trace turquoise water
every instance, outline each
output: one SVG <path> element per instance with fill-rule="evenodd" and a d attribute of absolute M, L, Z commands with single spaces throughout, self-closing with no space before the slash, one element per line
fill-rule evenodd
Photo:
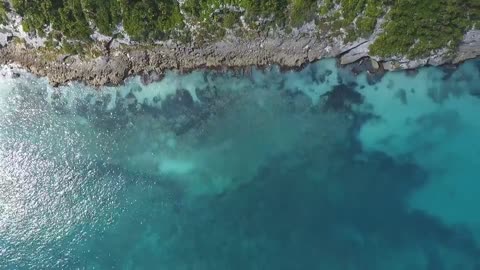
<path fill-rule="evenodd" d="M 480 61 L 469 61 L 455 69 L 430 67 L 414 72 L 392 72 L 380 77 L 362 73 L 355 76 L 350 69 L 337 67 L 334 60 L 325 60 L 310 65 L 301 71 L 280 72 L 276 67 L 244 73 L 199 71 L 184 75 L 170 71 L 162 81 L 144 86 L 137 77 L 120 87 L 106 87 L 100 91 L 76 84 L 54 89 L 44 80 L 21 72 L 19 78 L 3 68 L 0 78 L 0 269 L 223 269 L 434 270 L 480 270 L 480 264 L 480 99 Z"/>

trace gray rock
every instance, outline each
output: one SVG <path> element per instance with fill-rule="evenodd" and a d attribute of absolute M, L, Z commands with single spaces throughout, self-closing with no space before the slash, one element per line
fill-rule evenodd
<path fill-rule="evenodd" d="M 472 30 L 467 32 L 463 41 L 460 45 L 456 54 L 456 56 L 452 62 L 455 63 L 459 63 L 468 59 L 471 59 L 480 56 L 480 30 Z"/>
<path fill-rule="evenodd" d="M 378 70 L 380 67 L 379 63 L 375 60 L 372 58 L 370 59 L 372 67 L 374 70 Z"/>
<path fill-rule="evenodd" d="M 7 32 L 0 32 L 0 47 L 3 47 L 7 45 L 10 40 L 13 36 L 11 33 Z"/>
<path fill-rule="evenodd" d="M 95 32 L 92 36 L 101 45 L 108 42 L 109 46 L 100 58 L 92 59 L 82 58 L 78 56 L 60 55 L 54 60 L 42 54 L 38 47 L 43 45 L 45 39 L 23 32 L 21 26 L 21 17 L 13 13 L 8 15 L 9 24 L 0 27 L 0 64 L 15 63 L 38 76 L 47 76 L 53 85 L 61 85 L 73 80 L 79 80 L 94 86 L 122 83 L 127 76 L 149 74 L 163 74 L 165 70 L 177 69 L 185 72 L 202 67 L 219 69 L 279 64 L 283 69 L 298 68 L 309 62 L 328 57 L 340 57 L 341 64 L 349 64 L 369 56 L 369 47 L 381 33 L 382 19 L 378 21 L 374 33 L 369 37 L 346 44 L 342 37 L 327 38 L 318 35 L 318 31 L 313 21 L 293 30 L 291 34 L 280 31 L 250 39 L 243 39 L 230 34 L 220 41 L 200 46 L 193 44 L 182 45 L 172 40 L 157 42 L 155 47 L 134 46 L 139 43 L 132 42 L 120 24 L 114 33 L 120 33 L 122 37 L 113 39 Z M 466 33 L 465 37 L 454 57 L 450 57 L 446 50 L 440 50 L 433 56 L 427 58 L 414 60 L 398 57 L 384 59 L 373 56 L 369 64 L 373 70 L 382 70 L 413 69 L 427 64 L 440 65 L 447 63 L 457 63 L 480 55 L 480 30 L 473 30 Z M 13 36 L 25 40 L 26 46 L 9 41 Z M 148 80 L 157 80 L 153 76 Z"/>
<path fill-rule="evenodd" d="M 364 41 L 363 43 L 357 44 L 357 46 L 351 49 L 343 55 L 341 56 L 340 61 L 341 64 L 344 65 L 350 64 L 355 62 L 365 57 L 369 56 L 369 46 L 371 45 L 372 41 Z"/>

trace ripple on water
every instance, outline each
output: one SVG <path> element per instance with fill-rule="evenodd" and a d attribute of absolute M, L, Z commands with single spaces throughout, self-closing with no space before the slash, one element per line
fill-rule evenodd
<path fill-rule="evenodd" d="M 476 209 L 480 189 L 476 183 L 480 146 L 476 143 L 480 130 L 478 120 L 480 100 L 474 96 L 480 82 L 477 62 L 471 60 L 454 71 L 428 67 L 413 74 L 397 72 L 375 77 L 362 73 L 355 77 L 349 69 L 337 68 L 334 60 L 326 60 L 308 66 L 301 71 L 281 73 L 277 67 L 264 71 L 253 69 L 249 75 L 198 70 L 184 76 L 171 71 L 160 81 L 144 86 L 138 77 L 119 87 L 106 87 L 99 91 L 78 84 L 52 89 L 45 81 L 25 74 L 13 79 L 6 70 L 0 88 L 0 268 L 13 269 L 287 269 L 455 269 L 476 270 L 480 266 L 478 245 L 480 226 Z"/>

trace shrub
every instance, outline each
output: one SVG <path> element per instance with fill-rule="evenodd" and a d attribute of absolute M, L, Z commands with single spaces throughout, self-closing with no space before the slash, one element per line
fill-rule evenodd
<path fill-rule="evenodd" d="M 429 1 L 397 0 L 388 15 L 388 21 L 384 27 L 384 33 L 371 45 L 370 49 L 371 53 L 385 57 L 396 55 L 405 55 L 411 58 L 426 56 L 439 49 L 446 47 L 448 43 L 450 49 L 455 48 L 462 39 L 465 32 L 474 25 L 475 20 L 478 20 L 478 12 L 480 4 L 477 0 L 443 0 Z"/>

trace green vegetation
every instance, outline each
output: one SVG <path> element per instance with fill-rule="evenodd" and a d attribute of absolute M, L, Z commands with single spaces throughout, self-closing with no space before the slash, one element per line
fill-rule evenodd
<path fill-rule="evenodd" d="M 319 23 L 320 30 L 337 36 L 346 33 L 346 41 L 353 41 L 361 37 L 366 37 L 372 34 L 379 18 L 384 16 L 387 22 L 383 24 L 384 31 L 370 48 L 371 54 L 387 57 L 397 55 L 401 55 L 413 58 L 429 55 L 439 49 L 447 47 L 453 49 L 457 47 L 467 29 L 480 26 L 480 0 L 437 0 L 433 1 L 419 0 L 323 0 L 319 12 L 321 19 Z M 337 4 L 340 9 L 334 9 Z"/>
<path fill-rule="evenodd" d="M 121 24 L 122 18 L 121 5 L 119 1 L 113 0 L 84 0 L 83 3 L 83 9 L 86 16 L 88 20 L 92 21 L 98 29 L 99 32 L 106 35 L 111 35 L 115 29 L 117 25 Z"/>
<path fill-rule="evenodd" d="M 200 44 L 208 41 L 212 41 L 220 39 L 226 34 L 228 30 L 232 30 L 236 35 L 241 34 L 245 36 L 246 29 L 242 28 L 242 24 L 240 18 L 242 16 L 249 29 L 255 31 L 263 31 L 269 28 L 273 28 L 284 27 L 288 21 L 287 14 L 287 8 L 290 0 L 186 0 L 181 7 L 185 14 L 189 23 L 198 26 L 195 35 L 195 40 Z"/>
<path fill-rule="evenodd" d="M 123 22 L 126 32 L 134 39 L 143 41 L 168 38 L 175 28 L 183 28 L 183 18 L 180 13 L 178 2 L 175 0 L 164 0 L 160 1 L 150 0 L 121 0 L 123 15 Z"/>
<path fill-rule="evenodd" d="M 183 25 L 183 18 L 180 13 L 180 9 L 177 0 L 12 0 L 13 7 L 23 18 L 23 27 L 25 31 L 42 34 L 48 26 L 62 33 L 66 38 L 76 40 L 88 40 L 90 35 L 93 31 L 90 22 L 97 28 L 100 33 L 111 35 L 117 26 L 122 22 L 127 33 L 134 39 L 143 41 L 170 37 L 174 29 L 181 29 Z"/>
<path fill-rule="evenodd" d="M 282 26 L 286 23 L 287 16 L 286 11 L 288 4 L 289 4 L 287 0 L 241 0 L 240 6 L 246 9 L 247 15 L 247 20 L 253 21 L 258 17 L 266 17 L 273 16 L 273 21 L 278 24 Z"/>
<path fill-rule="evenodd" d="M 83 50 L 81 45 L 91 42 L 90 36 L 95 30 L 106 35 L 114 35 L 120 25 L 132 39 L 145 43 L 172 38 L 182 42 L 188 42 L 194 39 L 199 43 L 217 40 L 224 37 L 226 33 L 242 34 L 246 37 L 255 36 L 268 29 L 283 28 L 287 34 L 294 28 L 314 20 L 318 27 L 320 34 L 328 36 L 343 36 L 346 42 L 369 37 L 375 29 L 379 18 L 385 18 L 383 25 L 384 31 L 370 48 L 372 53 L 384 57 L 402 55 L 412 58 L 424 56 L 442 48 L 455 48 L 467 30 L 475 27 L 480 29 L 480 0 L 291 0 L 188 0 L 182 1 L 172 0 L 0 0 L 0 24 L 6 20 L 6 11 L 10 2 L 13 9 L 23 17 L 23 29 L 43 36 L 48 29 L 47 47 L 54 48 L 63 47 L 63 51 L 76 52 Z"/>
<path fill-rule="evenodd" d="M 275 23 L 280 25 L 284 24 L 286 17 L 286 12 L 288 4 L 288 0 L 186 0 L 182 7 L 192 18 L 198 21 L 204 21 L 208 20 L 217 13 L 227 10 L 234 11 L 230 8 L 235 7 L 243 12 L 240 12 L 245 15 L 247 23 L 253 23 L 260 18 L 269 19 Z"/>
<path fill-rule="evenodd" d="M 323 28 L 330 31 L 335 35 L 341 35 L 340 28 L 347 32 L 346 41 L 353 41 L 361 37 L 366 37 L 372 34 L 377 23 L 377 19 L 382 16 L 389 5 L 391 1 L 387 0 L 324 0 L 320 8 L 319 12 L 322 17 L 320 23 L 324 26 Z M 335 10 L 335 5 L 339 5 L 340 9 Z"/>
<path fill-rule="evenodd" d="M 6 3 L 0 1 L 0 25 L 5 23 L 7 19 L 6 13 L 7 15 L 7 10 Z"/>
<path fill-rule="evenodd" d="M 480 0 L 445 0 L 425 1 L 403 0 L 396 0 L 394 5 L 388 15 L 388 21 L 384 27 L 385 32 L 376 41 L 370 48 L 372 53 L 381 56 L 406 55 L 407 57 L 412 58 L 428 55 L 433 51 L 443 48 L 447 46 L 451 49 L 456 48 L 467 30 L 478 24 L 480 16 Z"/>
<path fill-rule="evenodd" d="M 315 18 L 315 16 L 317 13 L 317 1 L 315 0 L 291 0 L 290 13 L 290 19 L 291 25 L 295 27 L 300 26 L 304 23 L 310 21 Z"/>
<path fill-rule="evenodd" d="M 49 25 L 55 30 L 62 32 L 65 37 L 78 40 L 85 40 L 89 38 L 91 31 L 84 12 L 83 11 L 82 0 L 12 0 L 13 6 L 18 13 L 23 16 L 22 26 L 25 31 L 30 32 L 37 31 L 41 36 Z"/>

